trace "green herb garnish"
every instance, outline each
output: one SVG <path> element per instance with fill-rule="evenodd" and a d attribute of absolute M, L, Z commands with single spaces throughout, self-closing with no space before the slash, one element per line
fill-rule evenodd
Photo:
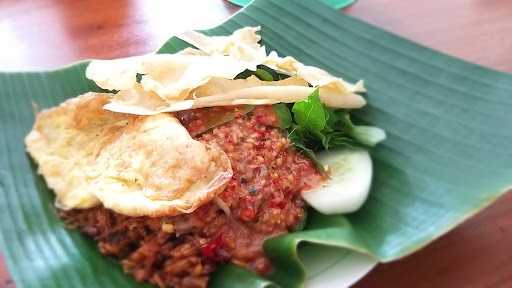
<path fill-rule="evenodd" d="M 280 128 L 285 130 L 291 127 L 291 126 L 293 122 L 292 116 L 289 109 L 286 104 L 283 103 L 273 104 L 273 109 L 277 116 L 279 121 L 279 124 L 278 122 Z"/>
<path fill-rule="evenodd" d="M 273 77 L 270 73 L 263 69 L 258 68 L 255 72 L 254 75 L 258 77 L 260 80 L 265 81 L 273 81 Z"/>
<path fill-rule="evenodd" d="M 280 121 L 280 127 L 287 130 L 288 137 L 295 147 L 301 151 L 313 160 L 319 168 L 323 168 L 317 160 L 315 152 L 337 148 L 360 146 L 373 147 L 379 142 L 385 139 L 385 134 L 383 130 L 377 127 L 369 126 L 362 126 L 354 125 L 347 110 L 329 108 L 322 103 L 319 96 L 319 89 L 317 89 L 304 100 L 294 103 L 290 110 L 289 105 L 283 104 L 274 104 L 274 109 Z"/>
<path fill-rule="evenodd" d="M 245 70 L 237 75 L 234 79 L 245 79 L 253 75 L 259 78 L 260 80 L 265 81 L 277 81 L 285 79 L 289 77 L 288 75 L 281 73 L 278 72 L 272 69 L 265 65 L 257 65 L 257 69 L 256 71 L 250 70 Z"/>

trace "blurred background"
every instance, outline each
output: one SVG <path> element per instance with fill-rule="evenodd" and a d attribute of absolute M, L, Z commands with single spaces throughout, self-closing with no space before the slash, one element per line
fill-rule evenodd
<path fill-rule="evenodd" d="M 0 0 L 0 70 L 43 69 L 57 67 L 80 59 L 91 58 L 112 58 L 152 52 L 170 36 L 179 31 L 212 27 L 218 24 L 237 11 L 238 7 L 224 0 L 190 0 L 184 1 L 154 0 Z M 410 1 L 388 0 L 360 0 L 343 11 L 355 16 L 433 48 L 484 65 L 505 71 L 512 71 L 512 2 L 505 0 L 434 0 L 428 1 L 414 0 Z"/>
<path fill-rule="evenodd" d="M 56 67 L 82 58 L 108 58 L 147 53 L 154 50 L 174 33 L 190 28 L 213 27 L 239 9 L 235 6 L 223 1 L 204 0 L 180 1 L 156 0 L 143 1 L 99 0 L 84 1 L 62 0 L 0 0 L 0 68 L 5 69 L 27 68 L 31 69 Z"/>

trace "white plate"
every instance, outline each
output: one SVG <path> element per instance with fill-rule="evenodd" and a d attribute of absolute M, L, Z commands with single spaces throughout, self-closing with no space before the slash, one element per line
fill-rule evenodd
<path fill-rule="evenodd" d="M 360 279 L 374 268 L 377 263 L 377 261 L 369 256 L 341 248 L 307 244 L 299 249 L 299 254 L 306 267 L 307 277 L 305 287 L 310 288 L 340 288 L 349 287 L 354 284 Z"/>

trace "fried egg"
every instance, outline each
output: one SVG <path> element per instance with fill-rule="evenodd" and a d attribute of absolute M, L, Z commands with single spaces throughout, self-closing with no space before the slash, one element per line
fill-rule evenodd
<path fill-rule="evenodd" d="M 188 132 L 172 114 L 164 113 L 152 116 L 140 116 L 110 112 L 102 108 L 109 100 L 109 94 L 89 93 L 68 100 L 57 107 L 43 111 L 38 114 L 33 128 L 27 136 L 25 142 L 29 153 L 39 165 L 39 172 L 56 195 L 56 206 L 62 209 L 82 209 L 102 205 L 119 213 L 131 216 L 169 216 L 192 212 L 201 205 L 209 201 L 222 191 L 232 175 L 230 162 L 226 154 L 218 147 L 202 143 L 193 139 Z"/>

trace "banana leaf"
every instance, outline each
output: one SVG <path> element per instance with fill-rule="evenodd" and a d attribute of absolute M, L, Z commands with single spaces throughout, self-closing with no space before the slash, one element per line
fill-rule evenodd
<path fill-rule="evenodd" d="M 341 9 L 351 5 L 356 1 L 354 0 L 320 0 L 322 1 L 327 5 L 335 9 Z M 240 6 L 245 6 L 249 4 L 253 0 L 227 0 L 231 3 Z"/>
<path fill-rule="evenodd" d="M 292 55 L 304 63 L 318 66 L 350 81 L 365 79 L 369 105 L 354 114 L 354 122 L 377 125 L 387 131 L 388 139 L 372 151 L 375 175 L 369 199 L 360 211 L 349 215 L 326 216 L 310 211 L 305 230 L 267 240 L 264 247 L 276 265 L 275 273 L 266 280 L 239 268 L 228 265 L 220 268 L 211 281 L 212 287 L 264 287 L 279 284 L 284 287 L 302 287 L 304 279 L 304 269 L 297 252 L 306 248 L 311 253 L 326 246 L 361 252 L 383 262 L 391 261 L 418 250 L 488 205 L 511 187 L 512 175 L 512 75 L 491 70 L 444 55 L 318 4 L 313 5 L 308 1 L 295 1 L 292 6 L 283 1 L 257 0 L 224 23 L 206 32 L 214 35 L 227 34 L 242 26 L 261 25 L 264 44 L 284 55 Z M 52 193 L 36 172 L 37 168 L 25 152 L 23 139 L 33 123 L 35 110 L 59 104 L 66 99 L 97 88 L 84 78 L 85 61 L 52 71 L 0 73 L 0 250 L 18 287 L 150 287 L 135 282 L 112 260 L 99 254 L 94 243 L 76 231 L 67 230 L 55 214 Z M 174 52 L 186 46 L 179 39 L 170 39 L 158 52 L 163 53 Z"/>

